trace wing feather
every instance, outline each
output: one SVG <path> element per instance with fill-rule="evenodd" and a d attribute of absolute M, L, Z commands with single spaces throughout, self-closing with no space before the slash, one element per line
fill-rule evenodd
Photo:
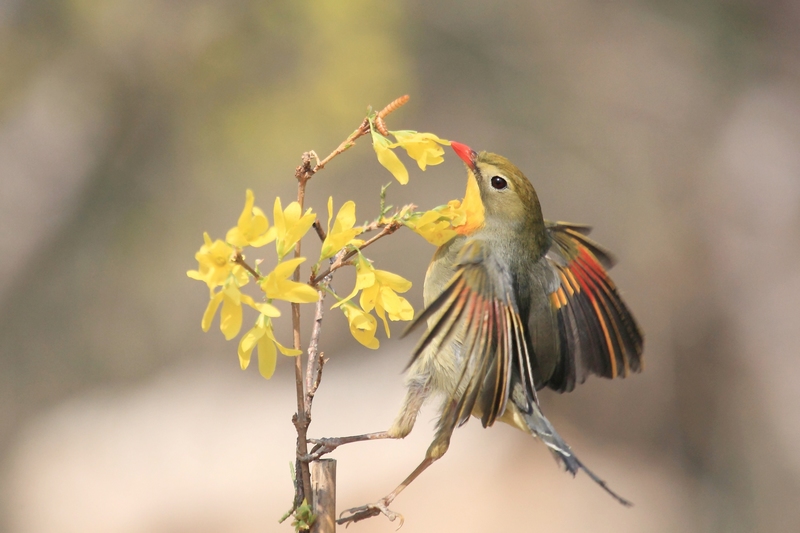
<path fill-rule="evenodd" d="M 559 354 L 552 375 L 541 383 L 559 391 L 570 391 L 590 374 L 596 374 L 607 378 L 624 377 L 631 372 L 640 372 L 642 365 L 643 337 L 637 324 L 606 271 L 615 261 L 612 255 L 600 245 L 587 237 L 590 227 L 560 222 L 546 224 L 553 243 L 545 257 L 558 277 L 558 285 L 548 298 L 558 317 Z"/>
<path fill-rule="evenodd" d="M 493 258 L 488 244 L 479 240 L 466 241 L 457 258 L 455 273 L 445 288 L 410 325 L 406 333 L 427 321 L 428 329 L 414 349 L 412 363 L 425 353 L 438 350 L 449 343 L 456 343 L 462 358 L 459 382 L 443 414 L 442 424 L 463 424 L 473 412 L 480 413 L 482 424 L 489 427 L 505 411 L 510 389 L 512 363 L 525 367 L 535 397 L 530 358 L 525 341 L 526 337 L 514 297 L 509 273 Z"/>

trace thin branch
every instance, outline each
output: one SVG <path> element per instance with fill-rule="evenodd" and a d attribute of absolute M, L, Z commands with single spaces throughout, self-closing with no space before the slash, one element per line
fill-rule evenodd
<path fill-rule="evenodd" d="M 311 387 L 308 394 L 312 396 L 313 401 L 313 396 L 316 392 L 321 382 L 322 372 L 324 365 L 327 361 L 324 357 L 324 352 L 318 352 L 318 358 L 317 371 L 315 376 Z"/>
<path fill-rule="evenodd" d="M 324 310 L 324 301 L 326 293 L 323 287 L 319 289 L 319 295 L 315 309 L 315 318 L 307 353 L 306 379 L 305 383 L 306 397 L 305 404 L 310 414 L 314 396 L 321 380 L 322 367 L 324 366 L 323 356 L 319 349 L 319 340 L 321 333 Z M 324 279 L 324 286 L 328 285 L 332 278 L 332 272 Z"/>
<path fill-rule="evenodd" d="M 308 455 L 307 432 L 310 421 L 309 410 L 306 405 L 303 378 L 302 358 L 298 356 L 295 360 L 295 371 L 297 410 L 294 420 L 297 434 L 296 453 L 298 459 L 299 473 L 302 489 L 302 495 L 296 494 L 296 501 L 302 501 L 302 496 L 312 505 L 311 479 L 309 466 L 308 462 L 300 461 L 299 458 Z M 296 176 L 298 180 L 298 202 L 302 211 L 304 203 L 306 183 L 310 177 L 310 165 L 311 157 L 309 153 L 304 153 L 302 157 L 302 164 L 296 169 Z M 300 318 L 300 304 L 292 303 L 291 308 L 293 332 L 293 345 L 295 349 L 301 350 Z M 299 257 L 301 252 L 301 239 L 295 245 L 294 258 Z M 298 266 L 293 274 L 294 282 L 299 282 L 300 271 Z"/>
<path fill-rule="evenodd" d="M 309 179 L 314 174 L 325 167 L 326 164 L 335 157 L 354 146 L 356 140 L 370 132 L 370 128 L 369 119 L 365 119 L 359 127 L 329 155 L 315 165 L 311 171 L 311 175 L 308 176 Z M 376 114 L 376 119 L 382 123 L 387 116 L 409 101 L 409 96 L 405 95 L 396 99 Z"/>
<path fill-rule="evenodd" d="M 348 260 L 355 256 L 358 251 L 362 250 L 380 239 L 395 232 L 402 226 L 398 221 L 393 221 L 382 228 L 381 232 L 374 236 L 359 247 L 356 247 L 352 250 L 348 252 L 341 258 L 336 260 L 330 267 L 320 274 L 315 277 L 311 282 L 311 286 L 316 286 L 327 276 L 348 264 Z"/>
<path fill-rule="evenodd" d="M 311 173 L 312 175 L 324 168 L 327 163 L 332 159 L 355 145 L 356 139 L 370 132 L 369 120 L 365 119 L 359 127 L 330 154 L 321 161 L 316 164 Z"/>
<path fill-rule="evenodd" d="M 245 262 L 244 257 L 241 252 L 242 251 L 237 249 L 235 255 L 231 261 L 241 266 L 246 270 L 253 276 L 256 281 L 262 280 L 262 277 L 255 269 Z"/>
<path fill-rule="evenodd" d="M 313 226 L 321 242 L 324 242 L 326 237 L 326 233 L 324 229 L 323 229 L 319 220 L 317 219 L 313 224 Z"/>
<path fill-rule="evenodd" d="M 293 421 L 297 434 L 296 458 L 299 481 L 296 488 L 295 506 L 305 497 L 310 505 L 314 506 L 309 463 L 300 459 L 308 456 L 307 432 L 311 419 L 311 402 L 321 379 L 322 355 L 318 353 L 318 344 L 321 328 L 324 294 L 324 288 L 320 292 L 311 343 L 309 347 L 306 382 L 304 382 L 302 357 L 295 357 L 295 372 L 297 411 L 293 417 Z M 301 164 L 295 171 L 295 176 L 298 181 L 298 191 L 297 202 L 303 210 L 307 182 L 332 159 L 353 146 L 358 138 L 370 133 L 371 126 L 369 117 L 331 153 L 321 161 L 315 152 L 307 152 L 302 155 Z M 300 317 L 300 304 L 292 303 L 291 308 L 294 348 L 299 350 L 301 346 Z M 394 101 L 377 113 L 376 118 L 382 120 L 389 114 L 409 100 L 407 95 Z M 377 235 L 365 243 L 362 248 L 382 237 L 396 231 L 400 224 L 393 221 Z M 314 285 L 327 278 L 329 282 L 334 270 L 343 266 L 347 259 L 343 259 L 338 267 L 331 266 L 323 275 L 314 278 Z M 259 279 L 258 273 L 244 262 L 239 252 L 234 260 Z M 295 244 L 294 258 L 300 257 L 301 252 L 301 240 Z M 291 277 L 295 282 L 299 282 L 300 272 L 299 265 Z M 318 222 L 315 227 L 319 236 L 324 239 L 321 226 Z M 312 158 L 316 161 L 315 166 L 311 165 Z M 354 250 L 349 256 L 355 255 Z"/>

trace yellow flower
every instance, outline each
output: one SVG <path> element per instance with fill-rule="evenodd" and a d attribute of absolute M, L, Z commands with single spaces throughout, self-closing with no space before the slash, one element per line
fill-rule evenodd
<path fill-rule="evenodd" d="M 405 221 L 405 225 L 427 240 L 430 243 L 438 247 L 447 242 L 458 234 L 453 230 L 449 220 L 443 218 L 441 214 L 435 210 L 431 210 Z"/>
<path fill-rule="evenodd" d="M 270 228 L 268 219 L 260 208 L 254 206 L 254 195 L 251 189 L 247 189 L 245 206 L 238 220 L 237 226 L 228 231 L 226 237 L 226 241 L 234 246 L 241 248 L 247 246 L 260 247 L 270 242 L 275 239 L 276 231 L 274 227 Z"/>
<path fill-rule="evenodd" d="M 234 252 L 233 247 L 221 240 L 211 241 L 208 233 L 204 233 L 204 243 L 195 255 L 199 265 L 197 270 L 187 271 L 187 277 L 206 282 L 210 289 L 223 285 L 232 274 L 236 279 L 239 286 L 245 285 L 249 279 L 247 273 L 241 266 L 231 262 L 231 258 Z"/>
<path fill-rule="evenodd" d="M 307 232 L 314 223 L 315 216 L 309 208 L 305 214 L 301 214 L 301 208 L 298 202 L 292 202 L 283 210 L 281 204 L 280 198 L 276 198 L 274 206 L 274 221 L 276 232 L 276 247 L 279 260 L 281 260 Z"/>
<path fill-rule="evenodd" d="M 369 313 L 373 308 L 384 323 L 387 337 L 390 337 L 390 330 L 386 318 L 395 321 L 413 319 L 414 312 L 412 307 L 406 299 L 397 295 L 396 292 L 404 293 L 411 288 L 411 282 L 396 274 L 387 271 L 374 269 L 368 260 L 359 254 L 356 264 L 357 280 L 353 292 L 344 299 L 332 307 L 338 307 L 348 301 L 360 290 L 362 291 L 359 303 L 364 311 Z"/>
<path fill-rule="evenodd" d="M 416 160 L 421 170 L 425 170 L 427 165 L 435 165 L 443 162 L 444 149 L 439 145 L 450 145 L 450 141 L 441 139 L 437 136 L 431 133 L 419 133 L 414 131 L 404 130 L 389 132 L 396 138 L 397 142 L 393 146 L 400 146 L 404 148 L 412 159 Z"/>
<path fill-rule="evenodd" d="M 454 200 L 445 205 L 423 213 L 413 213 L 406 218 L 403 223 L 435 246 L 440 246 L 449 241 L 459 233 L 453 228 L 463 225 L 466 220 L 466 212 L 462 209 L 458 200 Z"/>
<path fill-rule="evenodd" d="M 446 205 L 435 209 L 444 217 L 450 220 L 453 227 L 458 227 L 464 225 L 466 222 L 467 216 L 467 212 L 462 206 L 462 202 L 458 200 L 451 200 Z"/>
<path fill-rule="evenodd" d="M 271 378 L 275 370 L 277 350 L 287 356 L 296 356 L 302 353 L 301 350 L 284 347 L 275 338 L 270 317 L 266 314 L 261 314 L 258 318 L 254 327 L 242 336 L 237 350 L 242 371 L 249 366 L 253 349 L 257 347 L 259 370 L 262 376 L 267 379 Z"/>
<path fill-rule="evenodd" d="M 318 298 L 317 291 L 309 285 L 302 283 L 289 280 L 297 266 L 306 260 L 301 257 L 288 260 L 278 264 L 273 271 L 266 275 L 260 284 L 268 299 L 279 299 L 295 303 L 307 303 L 316 302 Z"/>
<path fill-rule="evenodd" d="M 333 199 L 329 196 L 328 207 L 328 217 L 327 234 L 322 246 L 319 260 L 321 261 L 334 255 L 340 250 L 354 240 L 354 238 L 362 232 L 362 228 L 353 228 L 356 220 L 355 215 L 355 203 L 352 201 L 348 201 L 343 204 L 336 216 L 333 227 L 331 229 L 331 221 L 333 217 Z"/>
<path fill-rule="evenodd" d="M 363 345 L 371 349 L 377 349 L 379 346 L 379 340 L 375 338 L 377 327 L 377 320 L 370 314 L 365 312 L 354 304 L 350 302 L 343 301 L 339 304 L 348 321 L 351 333 L 355 339 Z"/>
<path fill-rule="evenodd" d="M 356 283 L 352 292 L 342 300 L 332 306 L 332 309 L 341 306 L 345 302 L 350 300 L 360 291 L 375 284 L 375 270 L 367 259 L 359 253 L 356 257 L 355 263 L 356 273 Z"/>
<path fill-rule="evenodd" d="M 402 184 L 407 184 L 409 178 L 408 171 L 398 157 L 392 150 L 394 146 L 388 138 L 373 130 L 372 132 L 373 146 L 378 158 L 379 162 L 392 173 L 395 178 Z"/>
<path fill-rule="evenodd" d="M 397 292 L 405 292 L 411 288 L 411 282 L 394 273 L 381 270 L 375 270 L 375 284 L 363 290 L 359 302 L 364 311 L 369 312 L 374 308 L 384 324 L 387 337 L 390 337 L 390 330 L 386 317 L 393 321 L 408 321 L 414 318 L 414 309 L 405 298 L 398 296 Z"/>
<path fill-rule="evenodd" d="M 211 291 L 211 297 L 203 316 L 201 324 L 203 331 L 208 332 L 218 308 L 222 303 L 222 309 L 220 313 L 220 329 L 228 341 L 233 338 L 240 332 L 242 321 L 242 303 L 246 304 L 266 315 L 272 317 L 280 316 L 279 310 L 270 304 L 265 302 L 257 303 L 249 296 L 241 293 L 236 281 L 232 279 L 218 292 Z"/>

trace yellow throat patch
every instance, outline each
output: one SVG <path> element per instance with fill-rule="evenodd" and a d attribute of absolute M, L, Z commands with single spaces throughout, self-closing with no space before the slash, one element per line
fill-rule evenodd
<path fill-rule="evenodd" d="M 485 210 L 481 198 L 478 184 L 473 172 L 469 171 L 466 193 L 460 207 L 466 212 L 466 221 L 463 225 L 453 228 L 457 233 L 463 235 L 468 235 L 481 228 L 485 222 Z"/>

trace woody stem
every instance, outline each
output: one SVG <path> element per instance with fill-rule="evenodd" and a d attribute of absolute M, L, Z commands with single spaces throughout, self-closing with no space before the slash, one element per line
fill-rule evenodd
<path fill-rule="evenodd" d="M 295 369 L 297 412 L 293 419 L 297 434 L 296 450 L 297 460 L 297 470 L 300 474 L 302 493 L 298 490 L 295 500 L 296 505 L 304 498 L 313 506 L 309 462 L 299 460 L 308 454 L 307 432 L 310 421 L 310 412 L 306 400 L 303 375 L 302 358 L 298 356 L 295 360 Z M 298 181 L 298 196 L 297 200 L 302 210 L 304 202 L 306 185 L 312 174 L 310 165 L 311 155 L 305 152 L 302 157 L 302 165 L 296 169 L 296 177 Z M 293 345 L 296 350 L 301 350 L 300 319 L 300 307 L 298 303 L 292 303 L 291 307 L 293 334 Z M 301 243 L 299 239 L 295 246 L 294 258 L 299 257 L 301 252 Z M 298 283 L 300 274 L 298 265 L 293 274 L 293 280 Z"/>
<path fill-rule="evenodd" d="M 333 265 L 317 276 L 311 281 L 311 285 L 316 286 L 318 285 L 320 281 L 333 272 L 347 265 L 349 260 L 359 251 L 364 249 L 378 240 L 397 231 L 401 225 L 399 222 L 393 221 L 382 228 L 381 232 L 376 235 L 367 241 L 362 245 L 348 252 L 343 256 L 335 261 Z"/>

